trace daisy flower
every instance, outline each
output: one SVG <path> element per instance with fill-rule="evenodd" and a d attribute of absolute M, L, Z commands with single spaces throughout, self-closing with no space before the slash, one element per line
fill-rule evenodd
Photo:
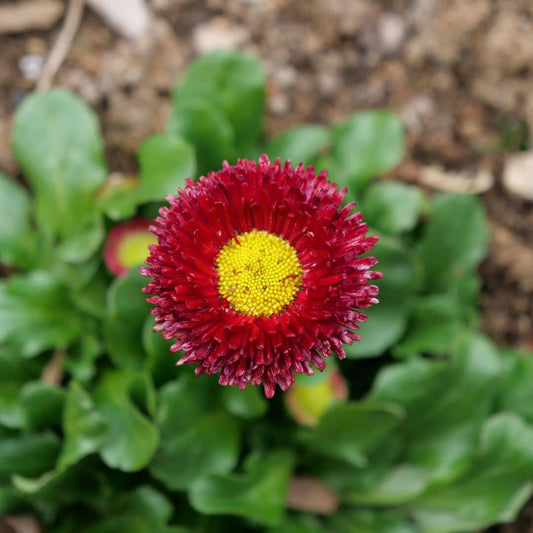
<path fill-rule="evenodd" d="M 149 220 L 136 218 L 122 224 L 116 225 L 111 228 L 108 234 L 103 254 L 105 263 L 109 271 L 118 276 L 125 276 L 133 266 L 137 266 L 143 263 L 146 257 L 146 253 L 148 249 L 148 245 L 156 242 L 156 238 L 149 230 L 151 223 Z"/>
<path fill-rule="evenodd" d="M 170 207 L 163 207 L 150 230 L 157 236 L 158 244 L 149 246 L 150 255 L 140 273 L 152 279 L 144 289 L 155 316 L 155 331 L 161 331 L 164 338 L 176 340 L 170 350 L 184 352 L 178 364 L 196 364 L 195 374 L 219 374 L 219 384 L 245 386 L 263 384 L 266 397 L 274 396 L 276 383 L 284 391 L 293 383 L 296 373 L 313 374 L 314 369 L 323 370 L 332 352 L 342 359 L 346 356 L 342 346 L 360 338 L 356 331 L 366 316 L 359 311 L 377 302 L 378 287 L 367 283 L 382 276 L 379 272 L 368 270 L 378 262 L 375 257 L 361 256 L 373 248 L 378 237 L 367 237 L 361 213 L 351 213 L 354 203 L 340 207 L 346 192 L 328 181 L 326 170 L 316 174 L 313 167 L 282 165 L 279 160 L 272 164 L 264 154 L 258 161 L 240 160 L 234 166 L 225 162 L 220 171 L 212 172 L 195 182 L 188 180 L 177 196 L 167 196 Z"/>

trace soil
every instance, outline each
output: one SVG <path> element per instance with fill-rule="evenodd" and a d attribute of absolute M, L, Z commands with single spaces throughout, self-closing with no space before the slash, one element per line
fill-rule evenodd
<path fill-rule="evenodd" d="M 136 42 L 123 39 L 87 8 L 71 49 L 56 78 L 55 85 L 74 90 L 93 106 L 100 116 L 110 171 L 136 172 L 135 151 L 146 136 L 163 130 L 170 110 L 171 90 L 195 56 L 218 47 L 231 47 L 247 51 L 260 59 L 268 77 L 267 133 L 274 134 L 299 123 L 333 124 L 356 110 L 380 107 L 398 112 L 408 132 L 407 155 L 403 163 L 386 177 L 422 184 L 430 193 L 440 189 L 477 191 L 488 212 L 492 233 L 488 259 L 482 264 L 482 328 L 497 344 L 533 350 L 533 211 L 531 201 L 508 190 L 502 178 L 506 164 L 516 151 L 532 148 L 533 131 L 533 3 L 529 0 L 364 0 L 152 0 L 148 3 L 155 17 L 149 36 Z M 61 21 L 47 29 L 0 35 L 0 170 L 17 176 L 18 169 L 9 152 L 9 132 L 13 111 L 34 85 L 21 70 L 22 57 L 46 58 L 57 36 Z M 515 524 L 490 529 L 504 533 L 533 532 L 533 516 L 531 504 Z M 434 171 L 443 179 L 427 181 Z"/>

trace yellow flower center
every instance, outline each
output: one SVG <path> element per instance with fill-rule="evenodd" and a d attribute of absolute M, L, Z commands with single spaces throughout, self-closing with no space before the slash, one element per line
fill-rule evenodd
<path fill-rule="evenodd" d="M 301 285 L 303 270 L 295 249 L 284 239 L 266 231 L 253 230 L 235 237 L 221 248 L 216 261 L 216 267 L 219 277 L 218 291 L 230 304 L 232 308 L 241 314 L 255 316 L 269 316 L 277 313 L 292 302 Z"/>
<path fill-rule="evenodd" d="M 127 233 L 122 236 L 117 248 L 116 255 L 120 264 L 129 269 L 134 266 L 141 264 L 145 261 L 148 251 L 148 244 L 157 244 L 157 237 L 147 230 L 139 230 Z"/>

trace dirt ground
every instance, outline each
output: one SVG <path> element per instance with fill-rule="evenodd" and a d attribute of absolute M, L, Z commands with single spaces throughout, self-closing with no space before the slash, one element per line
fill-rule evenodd
<path fill-rule="evenodd" d="M 399 113 L 409 133 L 406 160 L 387 177 L 422 184 L 428 190 L 473 191 L 479 194 L 488 211 L 492 232 L 489 256 L 483 265 L 482 328 L 496 343 L 533 350 L 533 215 L 531 189 L 532 173 L 523 189 L 511 188 L 504 179 L 505 171 L 518 150 L 533 148 L 533 6 L 531 0 L 219 0 L 153 0 L 148 3 L 154 17 L 148 36 L 134 42 L 123 38 L 87 8 L 73 44 L 53 84 L 75 90 L 99 112 L 110 171 L 134 172 L 136 168 L 134 153 L 145 136 L 163 130 L 170 108 L 170 92 L 189 62 L 199 54 L 219 47 L 243 49 L 260 58 L 268 77 L 267 131 L 272 134 L 299 123 L 333 124 L 358 109 L 384 107 Z M 61 18 L 48 28 L 0 35 L 0 169 L 15 176 L 18 170 L 8 150 L 9 123 L 16 107 L 33 86 L 32 68 L 49 53 L 61 25 Z M 491 529 L 504 533 L 533 532 L 533 513 L 531 504 L 515 525 Z M 15 4 L 16 0 L 0 0 L 0 5 Z"/>

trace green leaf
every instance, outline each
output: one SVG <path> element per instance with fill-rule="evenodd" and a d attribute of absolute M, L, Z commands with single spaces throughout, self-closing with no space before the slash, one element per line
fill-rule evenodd
<path fill-rule="evenodd" d="M 53 274 L 55 278 L 62 281 L 63 285 L 68 286 L 71 291 L 72 300 L 76 302 L 76 307 L 84 308 L 83 297 L 79 296 L 81 291 L 85 288 L 89 289 L 88 285 L 92 285 L 95 277 L 101 264 L 101 257 L 95 256 L 88 260 L 80 263 L 66 263 L 61 260 L 55 260 L 48 270 Z M 97 293 L 98 287 L 90 287 Z M 108 277 L 106 277 L 106 286 L 108 282 Z M 81 306 L 78 300 L 83 301 Z M 105 270 L 101 267 L 100 271 Z"/>
<path fill-rule="evenodd" d="M 232 414 L 238 417 L 248 420 L 263 416 L 268 410 L 268 403 L 259 388 L 250 386 L 241 391 L 238 387 L 229 386 L 222 389 L 222 400 L 226 409 Z"/>
<path fill-rule="evenodd" d="M 81 233 L 59 244 L 56 249 L 56 253 L 58 258 L 65 261 L 76 262 L 86 261 L 99 247 L 103 241 L 105 236 L 105 230 L 103 221 L 101 217 L 97 216 L 93 224 Z"/>
<path fill-rule="evenodd" d="M 0 350 L 0 425 L 11 428 L 18 428 L 22 427 L 24 418 L 21 405 L 19 401 L 19 392 L 24 383 L 38 377 L 41 370 L 40 366 L 6 350 Z"/>
<path fill-rule="evenodd" d="M 161 389 L 158 419 L 162 437 L 161 445 L 150 465 L 150 473 L 172 490 L 181 490 L 189 488 L 194 482 L 211 474 L 220 474 L 228 472 L 236 465 L 240 447 L 240 429 L 238 424 L 229 414 L 216 409 L 215 399 L 209 392 L 209 384 L 197 383 L 186 380 L 175 382 L 171 382 Z"/>
<path fill-rule="evenodd" d="M 138 368 L 145 363 L 146 356 L 141 341 L 143 325 L 149 312 L 149 306 L 146 302 L 146 297 L 142 292 L 142 288 L 147 284 L 147 279 L 139 274 L 136 269 L 131 269 L 127 276 L 116 278 L 109 288 L 108 295 L 108 313 L 104 327 L 104 333 L 110 357 L 116 365 L 132 368 Z"/>
<path fill-rule="evenodd" d="M 117 179 L 111 177 L 102 189 L 98 199 L 99 207 L 113 220 L 123 219 L 132 216 L 139 205 L 154 201 L 162 202 L 167 194 L 175 194 L 178 188 L 183 187 L 186 179 L 195 175 L 195 155 L 192 146 L 183 140 L 171 135 L 154 135 L 145 140 L 138 152 L 140 171 L 140 179 L 128 178 Z"/>
<path fill-rule="evenodd" d="M 159 442 L 159 432 L 155 425 L 142 414 L 133 402 L 129 394 L 129 388 L 136 376 L 125 372 L 113 371 L 103 375 L 94 394 L 94 398 L 97 409 L 109 422 L 110 431 L 107 440 L 100 450 L 101 459 L 110 467 L 127 472 L 139 471 L 148 464 L 157 449 Z"/>
<path fill-rule="evenodd" d="M 12 474 L 17 474 L 27 476 L 39 475 L 53 467 L 59 450 L 59 440 L 56 435 L 50 432 L 33 434 L 10 437 L 3 436 L 0 440 L 0 480 L 8 480 Z"/>
<path fill-rule="evenodd" d="M 367 223 L 378 230 L 395 235 L 412 230 L 417 224 L 422 208 L 424 199 L 421 190 L 417 187 L 400 182 L 380 182 L 370 187 L 364 197 L 364 212 Z"/>
<path fill-rule="evenodd" d="M 446 286 L 455 278 L 460 278 L 469 273 L 485 257 L 488 243 L 488 222 L 482 205 L 479 199 L 470 195 L 452 194 L 444 194 L 435 199 L 433 215 L 426 226 L 421 240 L 419 253 L 425 267 L 426 286 L 433 291 Z"/>
<path fill-rule="evenodd" d="M 66 396 L 63 418 L 64 444 L 58 462 L 58 468 L 64 468 L 74 464 L 84 457 L 100 450 L 107 440 L 109 432 L 108 420 L 98 412 L 90 395 L 76 381 L 71 381 Z"/>
<path fill-rule="evenodd" d="M 217 107 L 208 101 L 196 101 L 182 105 L 178 105 L 169 120 L 168 129 L 172 134 L 182 137 L 191 143 L 195 147 L 197 165 L 199 174 L 204 175 L 210 171 L 219 169 L 225 159 L 233 160 L 236 156 L 234 133 L 231 123 Z"/>
<path fill-rule="evenodd" d="M 364 311 L 368 316 L 367 322 L 361 324 L 358 332 L 362 339 L 344 347 L 349 358 L 371 357 L 379 356 L 402 337 L 407 327 L 408 318 L 413 301 L 419 286 L 419 268 L 414 257 L 399 240 L 389 237 L 381 237 L 371 254 L 378 258 L 379 262 L 375 269 L 383 273 L 383 278 L 374 282 L 379 288 L 379 303 Z"/>
<path fill-rule="evenodd" d="M 32 265 L 36 243 L 35 235 L 30 226 L 30 199 L 26 190 L 14 180 L 0 172 L 0 262 L 9 265 L 27 268 Z"/>
<path fill-rule="evenodd" d="M 232 514 L 244 517 L 258 523 L 270 526 L 276 526 L 283 520 L 289 480 L 291 475 L 294 460 L 292 454 L 285 450 L 273 450 L 265 457 L 253 457 L 248 460 L 243 474 L 236 474 L 216 475 L 198 480 L 192 487 L 189 493 L 190 502 L 194 509 L 203 514 Z"/>
<path fill-rule="evenodd" d="M 461 477 L 451 484 L 437 485 L 420 498 L 413 509 L 415 518 L 425 533 L 454 533 L 458 531 L 472 531 L 482 529 L 496 523 L 513 521 L 533 492 L 533 429 L 516 416 L 508 413 L 503 413 L 488 419 L 483 428 L 480 449 Z"/>
<path fill-rule="evenodd" d="M 141 146 L 138 153 L 141 177 L 139 195 L 143 202 L 163 200 L 167 194 L 175 194 L 178 188 L 183 188 L 186 178 L 193 178 L 195 171 L 194 152 L 191 146 L 182 140 L 169 135 L 155 135 L 146 139 Z"/>
<path fill-rule="evenodd" d="M 483 336 L 469 335 L 461 339 L 450 361 L 434 361 L 414 359 L 406 363 L 389 366 L 382 370 L 367 401 L 381 403 L 385 402 L 397 405 L 406 412 L 406 418 L 397 432 L 397 438 L 405 439 L 405 460 L 412 464 L 430 469 L 432 478 L 443 480 L 451 479 L 464 469 L 476 447 L 480 427 L 485 419 L 494 400 L 496 385 L 501 369 L 500 357 L 493 347 Z"/>
<path fill-rule="evenodd" d="M 479 325 L 479 314 L 478 305 L 482 283 L 480 278 L 474 271 L 459 278 L 454 279 L 448 288 L 448 293 L 456 300 L 456 313 L 467 326 L 477 329 Z"/>
<path fill-rule="evenodd" d="M 121 533 L 125 532 L 132 533 L 191 533 L 191 530 L 178 526 L 168 526 L 159 524 L 155 524 L 138 514 L 129 514 L 131 515 L 115 516 L 107 518 L 87 529 L 84 533 Z M 75 522 L 77 528 L 79 523 Z M 72 531 L 71 528 L 66 531 Z"/>
<path fill-rule="evenodd" d="M 86 334 L 81 337 L 75 345 L 68 350 L 67 355 L 63 363 L 64 369 L 70 374 L 72 378 L 81 382 L 87 382 L 91 380 L 96 373 L 96 360 L 102 353 L 101 340 L 90 334 Z"/>
<path fill-rule="evenodd" d="M 102 159 L 103 148 L 96 116 L 84 102 L 71 93 L 61 90 L 53 90 L 46 93 L 35 93 L 26 98 L 16 113 L 12 135 L 12 144 L 14 153 L 35 193 L 35 207 L 38 226 L 50 236 L 59 236 L 65 246 L 64 257 L 69 260 L 78 261 L 89 257 L 99 245 L 103 237 L 94 200 L 95 191 L 105 178 L 106 169 Z"/>
<path fill-rule="evenodd" d="M 130 492 L 122 493 L 110 506 L 110 511 L 108 515 L 88 529 L 87 533 L 177 533 L 185 533 L 189 531 L 184 528 L 173 526 L 166 526 L 174 511 L 172 502 L 163 494 L 149 485 L 141 485 Z"/>
<path fill-rule="evenodd" d="M 533 382 L 533 354 L 527 354 L 512 350 L 505 350 L 503 354 L 512 360 L 511 364 L 512 366 L 505 379 L 500 390 L 498 402 L 501 409 L 506 410 L 513 411 L 519 414 L 528 422 L 533 425 L 533 388 L 531 385 Z"/>
<path fill-rule="evenodd" d="M 402 416 L 402 410 L 389 405 L 369 405 L 362 403 L 349 402 L 342 404 L 335 404 L 321 417 L 318 427 L 313 431 L 307 441 L 308 447 L 319 451 L 327 456 L 343 460 L 357 467 L 363 467 L 368 465 L 367 452 L 387 435 L 397 426 Z"/>
<path fill-rule="evenodd" d="M 347 509 L 335 514 L 328 522 L 328 531 L 334 531 L 337 533 L 420 533 L 417 528 L 400 515 L 392 512 L 380 512 L 361 509 Z"/>
<path fill-rule="evenodd" d="M 116 514 L 141 514 L 152 523 L 159 524 L 166 524 L 170 519 L 173 513 L 173 508 L 172 504 L 163 494 L 152 487 L 147 485 L 143 485 L 138 487 L 130 493 L 123 494 L 116 505 L 115 510 Z"/>
<path fill-rule="evenodd" d="M 147 356 L 147 365 L 156 386 L 159 386 L 176 378 L 181 368 L 176 365 L 176 361 L 179 357 L 179 353 L 171 352 L 170 348 L 174 342 L 173 340 L 167 340 L 163 338 L 160 332 L 154 332 L 153 329 L 155 323 L 153 315 L 148 315 L 145 320 L 142 331 L 142 344 Z"/>
<path fill-rule="evenodd" d="M 96 467 L 97 463 L 91 462 L 81 462 L 66 469 L 58 469 L 50 470 L 39 476 L 31 478 L 18 474 L 12 475 L 12 483 L 20 493 L 26 494 L 28 498 L 44 517 L 46 521 L 50 522 L 56 518 L 59 512 L 63 511 L 65 505 L 78 504 L 78 510 L 82 507 L 91 507 L 97 512 L 108 504 L 110 492 L 108 483 Z"/>
<path fill-rule="evenodd" d="M 338 494 L 343 503 L 351 503 L 351 496 L 356 496 L 370 492 L 379 493 L 380 486 L 402 458 L 403 448 L 403 442 L 397 437 L 399 426 L 394 433 L 394 438 L 385 438 L 378 442 L 369 449 L 365 455 L 367 460 L 364 468 L 348 463 L 344 460 L 323 456 L 310 456 L 308 467 L 310 474 L 318 478 Z"/>
<path fill-rule="evenodd" d="M 0 515 L 4 516 L 13 512 L 27 505 L 23 498 L 21 496 L 19 492 L 10 484 L 4 486 L 0 485 Z"/>
<path fill-rule="evenodd" d="M 400 464 L 387 470 L 383 476 L 381 476 L 372 483 L 361 483 L 361 486 L 357 486 L 357 478 L 354 479 L 354 483 L 351 488 L 343 493 L 343 500 L 346 502 L 359 505 L 394 505 L 405 504 L 411 502 L 425 490 L 427 486 L 427 473 L 424 469 L 408 465 L 404 465 Z M 361 481 L 365 481 L 364 472 Z"/>
<path fill-rule="evenodd" d="M 270 142 L 265 151 L 273 162 L 279 156 L 283 164 L 284 160 L 291 160 L 294 166 L 302 162 L 307 166 L 316 159 L 319 154 L 329 146 L 330 142 L 330 132 L 328 128 L 316 125 L 306 125 L 295 127 L 285 131 L 276 137 Z"/>
<path fill-rule="evenodd" d="M 64 403 L 65 395 L 64 390 L 60 387 L 48 384 L 42 381 L 34 381 L 26 383 L 20 391 L 19 400 L 22 412 L 24 430 L 33 431 L 43 430 L 51 426 L 59 426 Z"/>
<path fill-rule="evenodd" d="M 70 302 L 67 289 L 48 272 L 40 271 L 34 271 L 26 275 L 14 275 L 0 282 L 0 342 L 5 342 L 13 349 L 19 351 L 24 357 L 32 357 L 48 349 L 66 347 L 82 333 L 82 318 Z"/>
<path fill-rule="evenodd" d="M 372 178 L 393 168 L 400 162 L 404 151 L 404 130 L 400 121 L 396 116 L 384 110 L 366 111 L 355 113 L 344 122 L 333 128 L 332 133 L 332 176 L 343 185 L 348 185 L 351 191 L 356 194 L 361 191 Z"/>
<path fill-rule="evenodd" d="M 449 352 L 464 327 L 459 310 L 459 302 L 449 294 L 437 294 L 418 299 L 414 304 L 406 336 L 401 342 L 394 347 L 393 354 L 402 357 L 407 357 L 419 354 L 430 353 L 437 355 Z"/>
<path fill-rule="evenodd" d="M 252 57 L 239 52 L 220 50 L 204 56 L 196 60 L 187 71 L 184 78 L 174 93 L 174 98 L 179 108 L 186 107 L 200 100 L 209 102 L 216 108 L 220 110 L 233 127 L 237 152 L 241 157 L 245 156 L 258 140 L 262 130 L 262 118 L 265 101 L 265 78 L 264 73 L 259 62 Z"/>
<path fill-rule="evenodd" d="M 282 524 L 269 530 L 269 533 L 279 533 L 279 531 L 283 531 L 285 533 L 328 533 L 328 529 L 325 529 L 318 517 L 309 514 L 299 513 L 290 515 L 284 520 Z"/>

